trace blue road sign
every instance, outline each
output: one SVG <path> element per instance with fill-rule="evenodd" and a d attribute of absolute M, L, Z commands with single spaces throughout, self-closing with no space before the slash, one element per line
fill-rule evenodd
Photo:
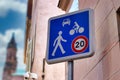
<path fill-rule="evenodd" d="M 56 63 L 66 61 L 77 59 L 88 57 L 92 56 L 94 52 L 93 47 L 93 29 L 93 10 L 89 9 L 81 11 L 80 11 L 69 13 L 64 15 L 56 16 L 58 17 L 53 17 L 49 19 L 48 30 L 48 35 L 47 48 L 47 52 L 46 59 L 48 63 Z"/>

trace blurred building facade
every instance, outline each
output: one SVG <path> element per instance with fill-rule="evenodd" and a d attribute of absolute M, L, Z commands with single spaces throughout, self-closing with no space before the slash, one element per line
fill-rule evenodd
<path fill-rule="evenodd" d="M 17 52 L 17 46 L 14 35 L 13 33 L 10 41 L 8 44 L 7 49 L 7 51 L 6 60 L 3 73 L 3 77 L 2 80 L 15 80 L 13 79 L 18 77 L 18 79 L 16 80 L 23 80 L 23 76 L 15 76 L 15 78 L 12 74 L 16 72 L 17 66 L 17 56 L 16 58 Z"/>
<path fill-rule="evenodd" d="M 120 57 L 120 0 L 78 0 L 79 10 L 90 8 L 94 10 L 94 17 L 95 27 L 94 25 L 95 33 L 95 37 L 96 41 L 94 44 L 96 45 L 95 54 L 93 57 L 74 61 L 74 80 L 119 80 L 120 78 L 120 61 L 119 63 Z M 47 36 L 48 19 L 51 17 L 66 13 L 67 12 L 68 12 L 70 8 L 73 1 L 71 0 L 33 0 L 29 0 L 28 11 L 27 21 L 26 42 L 26 46 L 27 44 L 28 39 L 30 39 L 33 41 L 32 53 L 33 59 L 32 57 L 31 63 L 32 61 L 31 68 L 31 72 L 33 72 L 37 74 L 38 76 L 38 80 L 67 80 L 67 64 L 66 62 L 49 65 L 44 60 L 46 52 Z"/>

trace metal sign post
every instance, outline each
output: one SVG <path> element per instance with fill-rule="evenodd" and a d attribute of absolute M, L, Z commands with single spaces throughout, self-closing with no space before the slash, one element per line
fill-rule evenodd
<path fill-rule="evenodd" d="M 68 61 L 68 80 L 73 80 L 73 76 L 74 68 L 74 61 Z"/>

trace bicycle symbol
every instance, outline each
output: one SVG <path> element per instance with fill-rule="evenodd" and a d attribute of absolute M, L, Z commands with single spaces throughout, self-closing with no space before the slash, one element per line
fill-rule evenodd
<path fill-rule="evenodd" d="M 74 35 L 76 33 L 83 33 L 84 32 L 84 28 L 79 26 L 77 22 L 74 22 L 75 26 L 74 24 L 73 29 L 72 28 L 69 32 L 70 35 Z"/>

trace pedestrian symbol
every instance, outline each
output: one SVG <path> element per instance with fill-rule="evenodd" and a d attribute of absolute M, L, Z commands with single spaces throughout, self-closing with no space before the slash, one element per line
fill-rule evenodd
<path fill-rule="evenodd" d="M 59 31 L 58 35 L 59 33 L 59 35 L 54 41 L 53 47 L 54 45 L 55 47 L 52 53 L 52 56 L 55 56 L 55 53 L 58 47 L 59 47 L 63 55 L 65 53 L 65 49 L 64 51 L 62 44 L 61 45 L 61 41 L 66 42 L 68 41 L 64 39 L 63 39 L 62 35 L 62 31 Z"/>

